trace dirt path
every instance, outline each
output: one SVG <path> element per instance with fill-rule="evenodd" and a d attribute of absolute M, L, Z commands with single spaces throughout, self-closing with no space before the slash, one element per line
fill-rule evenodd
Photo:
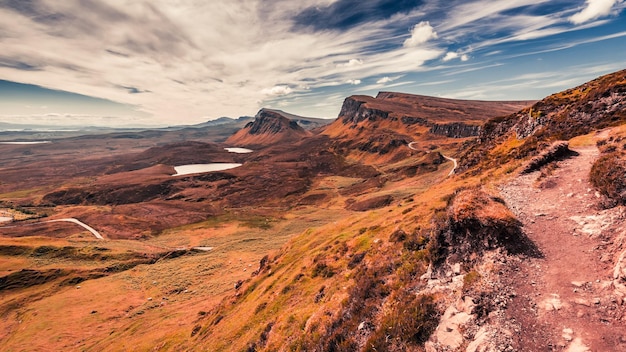
<path fill-rule="evenodd" d="M 454 174 L 458 166 L 458 162 L 457 159 L 447 156 L 442 154 L 443 157 L 448 160 L 452 162 L 453 162 L 453 167 L 447 176 L 450 176 Z M 408 144 L 408 147 L 412 150 L 418 151 L 420 149 L 413 147 L 414 146 L 412 145 L 418 142 L 412 142 Z"/>
<path fill-rule="evenodd" d="M 623 320 L 623 307 L 611 293 L 612 267 L 609 261 L 602 257 L 606 244 L 600 235 L 602 229 L 601 214 L 595 207 L 597 196 L 588 181 L 589 169 L 599 153 L 596 147 L 585 147 L 576 150 L 580 155 L 561 162 L 552 175 L 538 182 L 539 171 L 518 177 L 501 188 L 501 193 L 507 204 L 523 223 L 526 234 L 534 241 L 543 253 L 544 258 L 523 260 L 507 279 L 517 294 L 510 304 L 507 314 L 521 325 L 521 331 L 517 332 L 522 351 L 626 351 L 626 333 Z"/>
<path fill-rule="evenodd" d="M 104 239 L 104 237 L 97 231 L 93 228 L 82 222 L 74 218 L 67 218 L 63 219 L 59 219 L 46 221 L 46 223 L 59 222 L 70 222 L 78 225 L 84 228 L 88 231 L 92 233 L 96 238 L 100 239 Z"/>
<path fill-rule="evenodd" d="M 74 218 L 66 218 L 62 219 L 58 219 L 31 223 L 5 226 L 1 226 L 0 229 L 15 228 L 23 226 L 34 226 L 38 224 L 50 223 L 59 222 L 68 222 L 76 224 L 82 227 L 91 233 L 97 238 L 103 240 L 104 238 L 99 232 L 90 226 Z"/>

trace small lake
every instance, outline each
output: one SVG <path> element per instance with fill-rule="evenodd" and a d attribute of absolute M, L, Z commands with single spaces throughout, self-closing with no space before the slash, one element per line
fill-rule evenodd
<path fill-rule="evenodd" d="M 13 220 L 13 218 L 9 217 L 0 216 L 0 223 L 9 222 Z"/>
<path fill-rule="evenodd" d="M 49 141 L 5 141 L 0 141 L 0 144 L 11 145 L 27 145 L 44 144 L 48 144 L 53 142 Z"/>
<path fill-rule="evenodd" d="M 249 149 L 236 147 L 232 147 L 228 148 L 223 148 L 229 152 L 233 153 L 244 154 L 251 153 L 254 151 Z"/>
<path fill-rule="evenodd" d="M 193 174 L 227 170 L 236 168 L 242 165 L 238 163 L 212 163 L 210 164 L 194 164 L 178 166 L 175 166 L 176 174 L 171 176 L 177 176 Z"/>

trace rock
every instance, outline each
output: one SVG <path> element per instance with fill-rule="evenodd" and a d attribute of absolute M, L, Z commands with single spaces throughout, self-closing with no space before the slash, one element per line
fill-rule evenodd
<path fill-rule="evenodd" d="M 428 280 L 432 279 L 433 272 L 432 263 L 428 266 L 426 273 L 425 273 L 419 278 L 422 280 Z"/>
<path fill-rule="evenodd" d="M 599 305 L 601 303 L 601 299 L 596 297 L 596 298 L 593 299 L 593 303 L 597 305 Z"/>
<path fill-rule="evenodd" d="M 571 284 L 576 287 L 580 287 L 579 288 L 585 285 L 585 282 L 583 281 L 572 281 Z"/>
<path fill-rule="evenodd" d="M 463 343 L 463 335 L 461 331 L 461 327 L 468 323 L 473 317 L 472 315 L 459 311 L 454 305 L 449 307 L 448 307 L 441 319 L 439 325 L 434 334 L 439 344 L 452 350 L 458 349 Z"/>
<path fill-rule="evenodd" d="M 615 280 L 622 281 L 626 281 L 626 250 L 620 254 L 619 258 L 616 263 L 614 268 L 613 277 Z"/>
<path fill-rule="evenodd" d="M 426 352 L 438 352 L 437 348 L 435 343 L 431 341 L 427 341 L 424 346 Z"/>
<path fill-rule="evenodd" d="M 488 341 L 489 337 L 488 332 L 486 326 L 482 326 L 479 330 L 474 337 L 474 340 L 467 346 L 466 352 L 484 352 L 488 351 Z"/>
<path fill-rule="evenodd" d="M 565 328 L 564 330 L 563 328 L 562 335 L 563 339 L 569 342 L 570 341 L 572 341 L 573 337 L 573 330 L 569 328 Z"/>
<path fill-rule="evenodd" d="M 558 294 L 552 294 L 550 298 L 546 299 L 545 303 L 544 301 L 544 306 L 546 311 L 551 311 L 560 310 L 562 307 L 562 303 Z"/>
<path fill-rule="evenodd" d="M 600 258 L 600 261 L 603 263 L 608 263 L 612 261 L 612 255 L 608 253 L 603 253 Z"/>
<path fill-rule="evenodd" d="M 459 275 L 461 272 L 461 263 L 456 263 L 452 266 L 453 272 L 455 275 Z"/>
<path fill-rule="evenodd" d="M 581 338 L 577 338 L 573 340 L 573 341 L 569 346 L 566 351 L 567 352 L 585 352 L 590 351 L 588 347 L 583 344 Z"/>
<path fill-rule="evenodd" d="M 590 307 L 591 305 L 589 301 L 585 299 L 581 298 L 578 298 L 573 301 L 576 303 L 576 304 L 585 306 Z"/>
<path fill-rule="evenodd" d="M 468 314 L 472 314 L 474 309 L 477 306 L 474 302 L 473 298 L 472 298 L 468 296 L 463 297 L 465 298 L 457 300 L 456 308 L 460 311 L 464 312 Z"/>

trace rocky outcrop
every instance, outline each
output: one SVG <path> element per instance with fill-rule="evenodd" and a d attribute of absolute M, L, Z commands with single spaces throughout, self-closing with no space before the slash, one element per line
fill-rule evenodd
<path fill-rule="evenodd" d="M 430 132 L 437 135 L 441 135 L 445 136 L 449 138 L 465 138 L 469 137 L 478 136 L 482 127 L 475 125 L 469 125 L 462 123 L 451 123 L 449 124 L 435 124 L 431 127 Z"/>
<path fill-rule="evenodd" d="M 342 123 L 347 124 L 356 125 L 365 120 L 372 121 L 383 120 L 388 119 L 390 112 L 368 107 L 367 103 L 375 100 L 376 99 L 368 96 L 352 96 L 345 99 L 339 115 Z"/>
<path fill-rule="evenodd" d="M 261 109 L 256 116 L 254 121 L 250 122 L 243 128 L 247 130 L 247 133 L 252 135 L 271 134 L 276 134 L 288 131 L 294 131 L 297 133 L 305 132 L 297 123 L 284 117 L 280 114 L 271 110 Z"/>
<path fill-rule="evenodd" d="M 255 120 L 250 122 L 242 129 L 229 138 L 226 142 L 231 145 L 257 147 L 270 145 L 285 142 L 294 142 L 311 134 L 299 125 L 297 121 L 291 120 L 285 117 L 281 112 L 267 109 L 261 109 L 255 117 Z"/>
<path fill-rule="evenodd" d="M 407 125 L 417 125 L 429 127 L 429 132 L 436 135 L 441 135 L 450 138 L 461 138 L 474 137 L 479 135 L 481 131 L 481 125 L 476 125 L 466 124 L 461 122 L 457 122 L 442 124 L 434 123 L 423 118 L 410 116 L 403 116 L 400 120 Z"/>
<path fill-rule="evenodd" d="M 626 122 L 626 69 L 599 78 L 572 89 L 554 94 L 536 103 L 531 107 L 507 116 L 495 118 L 485 123 L 477 139 L 478 144 L 472 143 L 471 148 L 466 148 L 466 154 L 461 156 L 460 172 L 480 164 L 480 168 L 486 168 L 505 163 L 514 158 L 521 159 L 535 154 L 546 146 L 549 142 L 557 140 L 566 140 L 611 126 Z M 515 138 L 524 142 L 516 144 L 515 150 L 507 151 L 503 156 L 496 153 L 490 153 L 493 149 L 502 144 L 509 138 Z"/>

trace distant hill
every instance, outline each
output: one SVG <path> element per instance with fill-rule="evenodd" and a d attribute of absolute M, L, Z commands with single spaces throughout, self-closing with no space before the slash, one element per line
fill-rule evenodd
<path fill-rule="evenodd" d="M 315 123 L 309 119 L 285 113 L 279 110 L 261 109 L 257 114 L 254 121 L 249 122 L 239 131 L 227 139 L 226 143 L 237 146 L 259 147 L 268 146 L 280 143 L 294 143 L 313 134 L 301 126 L 304 120 L 309 125 Z"/>
<path fill-rule="evenodd" d="M 306 130 L 310 130 L 328 125 L 334 121 L 334 119 L 325 119 L 319 118 L 305 117 L 285 112 L 281 110 L 271 109 L 263 109 L 263 110 L 274 113 L 278 114 L 290 120 L 294 121 L 301 127 Z"/>

